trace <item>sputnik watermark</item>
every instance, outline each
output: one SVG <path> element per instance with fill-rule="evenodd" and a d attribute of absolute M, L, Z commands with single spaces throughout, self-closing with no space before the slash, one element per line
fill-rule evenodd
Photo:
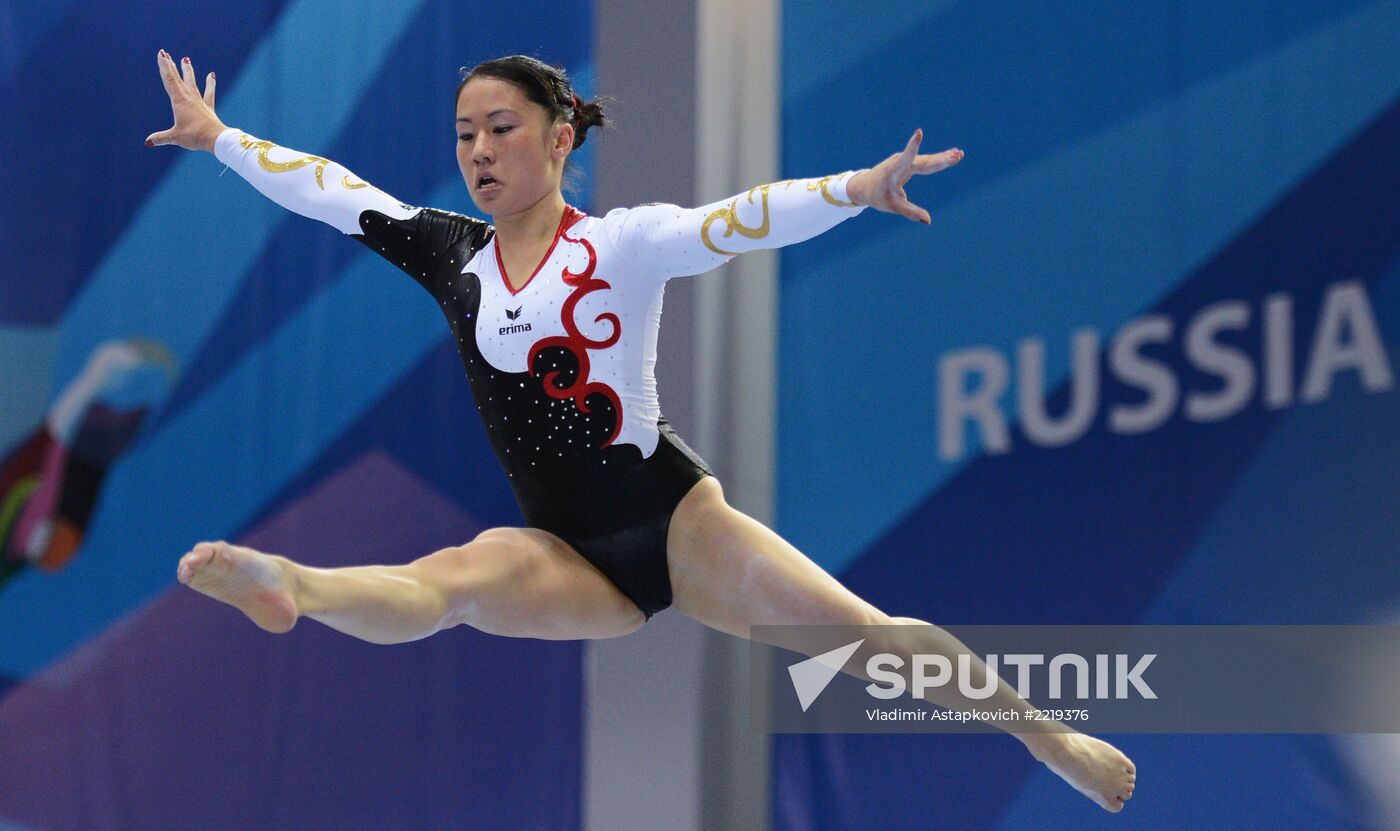
<path fill-rule="evenodd" d="M 1032 668 L 1047 667 L 1042 675 L 1045 698 L 1058 701 L 1066 697 L 1065 675 L 1071 675 L 1076 699 L 1127 699 L 1133 691 L 1143 699 L 1157 699 L 1157 695 L 1142 676 L 1157 654 L 1138 655 L 1130 667 L 1128 653 L 1086 655 L 1062 653 L 1051 656 L 1030 653 L 988 654 L 984 660 L 989 674 L 980 689 L 971 683 L 973 656 L 968 653 L 957 654 L 957 673 L 951 660 L 944 654 L 912 654 L 909 661 L 899 655 L 883 652 L 868 657 L 864 673 L 873 680 L 864 689 L 875 699 L 891 700 L 903 697 L 910 689 L 915 697 L 922 698 L 934 689 L 954 683 L 961 695 L 974 700 L 985 700 L 996 694 L 996 675 L 1002 666 L 1016 669 L 1015 693 L 1026 700 L 1040 689 L 1032 685 Z M 806 712 L 865 641 L 861 639 L 787 667 L 802 710 Z M 924 710 L 887 711 L 878 709 L 865 711 L 872 720 L 927 720 L 931 712 Z M 933 718 L 989 718 L 980 711 L 947 715 L 935 714 Z M 1019 719 L 1021 711 L 999 710 L 1000 720 Z M 910 681 L 899 671 L 910 665 Z"/>
<path fill-rule="evenodd" d="M 788 670 L 802 709 L 805 713 L 816 699 L 842 669 L 851 656 L 864 643 L 862 639 L 790 666 Z"/>
<path fill-rule="evenodd" d="M 1097 732 L 1212 733 L 1400 733 L 1400 710 L 1391 703 L 1400 697 L 1400 626 L 961 626 L 944 628 L 897 625 L 865 627 L 753 627 L 751 634 L 755 727 L 766 732 L 944 732 L 1010 730 L 1031 721 L 1026 730 L 1092 729 Z"/>
<path fill-rule="evenodd" d="M 1138 657 L 1129 669 L 1130 655 L 1121 654 L 1098 654 L 1092 656 L 1094 668 L 1092 697 L 1098 699 L 1129 698 L 1129 687 L 1144 700 L 1158 697 L 1141 676 L 1157 656 L 1149 653 Z M 1072 671 L 1075 685 L 1074 699 L 1091 698 L 1089 659 L 1079 654 L 1063 653 L 1050 657 L 1045 675 L 1046 698 L 1059 701 L 1065 697 L 1064 676 Z M 953 680 L 952 662 L 942 654 L 915 654 L 912 660 L 912 693 L 921 698 L 933 688 L 943 686 Z M 889 686 L 867 685 L 867 691 L 876 698 L 893 699 L 905 695 L 906 687 L 902 674 L 895 672 L 906 664 L 900 656 L 885 653 L 873 657 L 866 666 L 875 681 Z M 1006 655 L 989 654 L 984 659 L 989 672 L 998 673 L 1000 664 L 1017 669 L 1015 689 L 1021 698 L 1032 697 L 1031 671 L 1033 667 L 1047 666 L 1046 655 L 1014 653 Z M 974 688 L 969 681 L 973 656 L 967 653 L 957 654 L 956 688 L 966 697 L 977 700 L 989 698 L 995 693 L 995 679 L 981 688 Z M 1114 683 L 1111 693 L 1109 687 L 1110 679 Z"/>

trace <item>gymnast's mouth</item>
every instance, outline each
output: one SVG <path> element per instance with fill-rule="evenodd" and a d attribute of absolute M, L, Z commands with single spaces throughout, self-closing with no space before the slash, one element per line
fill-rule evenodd
<path fill-rule="evenodd" d="M 477 180 L 477 191 L 487 191 L 499 189 L 503 183 L 488 174 L 484 174 Z"/>

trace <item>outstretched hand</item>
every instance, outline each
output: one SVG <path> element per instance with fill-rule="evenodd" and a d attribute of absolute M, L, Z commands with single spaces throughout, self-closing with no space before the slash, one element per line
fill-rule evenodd
<path fill-rule="evenodd" d="M 204 93 L 199 90 L 190 58 L 185 57 L 178 72 L 172 57 L 162 48 L 158 53 L 157 60 L 162 82 L 170 99 L 175 122 L 171 128 L 151 134 L 146 140 L 147 146 L 174 144 L 187 149 L 212 151 L 215 139 L 225 127 L 214 112 L 216 82 L 214 73 L 208 73 Z"/>
<path fill-rule="evenodd" d="M 874 167 L 858 172 L 847 182 L 847 197 L 857 204 L 870 206 L 882 211 L 900 214 L 912 220 L 930 224 L 931 220 L 927 211 L 911 203 L 906 196 L 903 186 L 915 174 L 930 174 L 957 164 L 964 156 L 962 149 L 954 148 L 935 154 L 916 155 L 922 136 L 921 128 L 916 130 L 903 151 L 892 155 Z"/>

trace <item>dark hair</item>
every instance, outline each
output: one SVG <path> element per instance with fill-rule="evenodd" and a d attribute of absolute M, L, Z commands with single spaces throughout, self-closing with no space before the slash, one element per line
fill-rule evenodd
<path fill-rule="evenodd" d="M 544 108 L 551 122 L 563 120 L 571 122 L 575 129 L 573 149 L 577 149 L 585 143 L 588 128 L 610 126 L 599 97 L 586 102 L 577 96 L 564 69 L 525 55 L 512 55 L 482 62 L 471 68 L 460 68 L 462 79 L 456 90 L 454 105 L 465 85 L 475 77 L 492 77 L 509 82 L 520 88 L 527 99 Z M 564 189 L 575 192 L 579 189 L 572 164 L 566 160 Z"/>

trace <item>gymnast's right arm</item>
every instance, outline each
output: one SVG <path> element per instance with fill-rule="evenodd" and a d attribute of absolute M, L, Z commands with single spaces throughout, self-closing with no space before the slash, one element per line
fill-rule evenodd
<path fill-rule="evenodd" d="M 329 159 L 288 149 L 222 124 L 213 110 L 215 79 L 210 73 L 204 94 L 199 93 L 188 57 L 183 60 L 183 78 L 177 73 L 173 59 L 162 49 L 158 57 L 163 81 L 174 111 L 175 126 L 149 136 L 147 145 L 176 144 L 184 148 L 208 150 L 266 196 L 291 211 L 328 224 L 357 239 L 434 292 L 432 276 L 433 266 L 447 249 L 466 239 L 474 251 L 490 239 L 490 225 L 464 215 L 405 204 L 354 176 L 349 170 Z"/>
<path fill-rule="evenodd" d="M 410 206 L 358 178 L 343 166 L 328 159 L 283 147 L 231 127 L 219 132 L 213 147 L 216 156 L 264 195 L 293 212 L 326 223 L 355 238 L 407 273 L 433 293 L 433 266 L 446 251 L 465 239 L 473 252 L 489 241 L 489 224 L 454 212 Z"/>
<path fill-rule="evenodd" d="M 248 134 L 236 128 L 226 128 L 217 135 L 212 149 L 216 158 L 240 175 L 262 194 L 283 207 L 300 215 L 326 223 L 347 235 L 364 233 L 360 217 L 367 211 L 373 211 L 391 219 L 406 220 L 418 214 L 421 209 L 402 203 L 358 178 L 342 165 L 325 158 L 284 147 Z"/>

